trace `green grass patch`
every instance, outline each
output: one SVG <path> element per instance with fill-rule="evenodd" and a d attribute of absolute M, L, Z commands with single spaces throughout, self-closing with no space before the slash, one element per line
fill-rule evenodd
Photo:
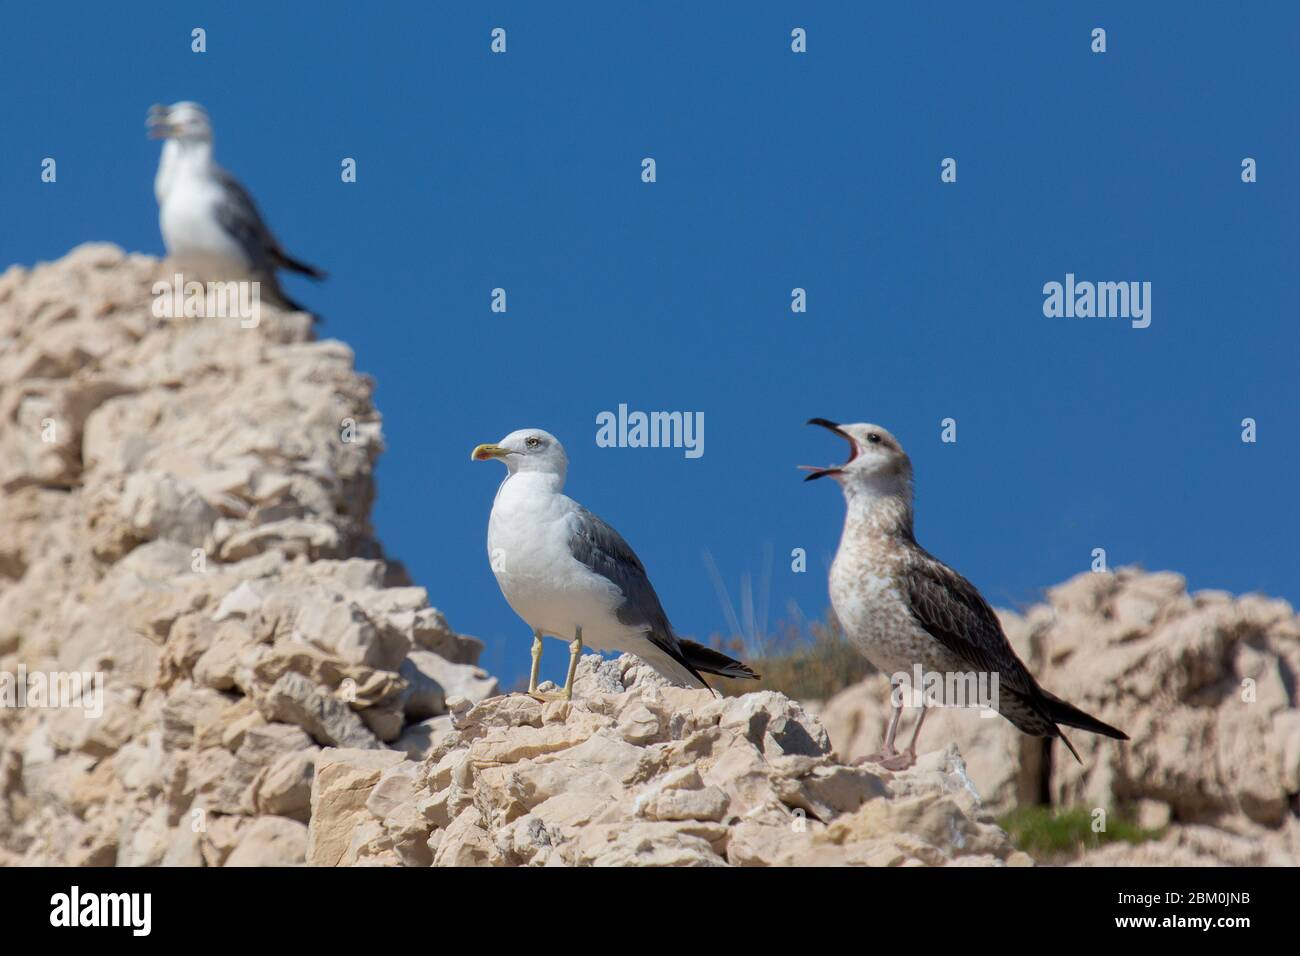
<path fill-rule="evenodd" d="M 1136 844 L 1161 838 L 1165 831 L 1144 829 L 1115 811 L 1107 811 L 1104 831 L 1094 832 L 1093 811 L 1082 807 L 1059 809 L 1043 806 L 1015 809 L 997 821 L 1010 835 L 1014 844 L 1038 860 L 1072 859 L 1108 843 L 1121 842 Z"/>

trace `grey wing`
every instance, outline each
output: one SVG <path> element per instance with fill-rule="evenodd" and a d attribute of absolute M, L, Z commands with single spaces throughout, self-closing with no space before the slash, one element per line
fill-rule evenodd
<path fill-rule="evenodd" d="M 995 613 L 972 584 L 959 574 L 927 554 L 924 560 L 908 568 L 906 573 L 909 604 L 912 614 L 929 634 L 979 672 L 998 674 L 999 683 L 1015 693 L 1034 699 L 1041 697 L 1041 690 L 1006 639 Z"/>
<path fill-rule="evenodd" d="M 675 648 L 677 642 L 665 612 L 640 560 L 618 532 L 593 513 L 578 505 L 571 524 L 569 543 L 570 551 L 577 560 L 618 587 L 624 596 L 624 602 L 617 610 L 617 618 L 626 626 L 646 628 L 656 643 L 668 642 Z"/>
<path fill-rule="evenodd" d="M 217 206 L 216 215 L 219 224 L 240 244 L 254 270 L 265 271 L 273 270 L 278 250 L 278 243 L 263 220 L 253 199 L 239 182 L 226 170 L 218 169 L 216 175 L 222 186 L 222 196 Z"/>
<path fill-rule="evenodd" d="M 572 555 L 590 570 L 613 583 L 623 593 L 624 601 L 615 614 L 623 625 L 643 630 L 645 638 L 694 677 L 701 687 L 710 688 L 700 672 L 735 678 L 758 678 L 748 666 L 721 653 L 692 641 L 679 639 L 675 634 L 642 564 L 625 540 L 612 527 L 584 508 L 577 506 L 571 521 L 569 548 Z"/>

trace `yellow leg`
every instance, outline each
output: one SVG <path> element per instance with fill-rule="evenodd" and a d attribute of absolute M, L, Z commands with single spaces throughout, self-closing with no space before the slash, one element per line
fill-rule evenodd
<path fill-rule="evenodd" d="M 541 655 L 542 657 L 543 641 L 541 630 L 535 630 L 533 640 L 531 653 L 532 659 L 528 695 L 537 695 L 537 689 Z"/>
<path fill-rule="evenodd" d="M 570 657 L 566 682 L 563 689 L 563 698 L 571 701 L 574 680 L 579 659 L 581 655 L 583 646 L 582 637 L 582 630 L 579 625 L 575 631 L 575 638 L 570 644 Z"/>

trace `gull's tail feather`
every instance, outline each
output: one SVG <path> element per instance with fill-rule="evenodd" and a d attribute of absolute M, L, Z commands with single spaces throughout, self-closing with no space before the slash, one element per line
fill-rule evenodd
<path fill-rule="evenodd" d="M 311 278 L 317 280 L 325 279 L 328 274 L 324 271 L 314 266 L 293 258 L 278 248 L 271 254 L 277 266 L 284 269 L 306 275 Z"/>
<path fill-rule="evenodd" d="M 1075 728 L 1121 740 L 1129 740 L 1128 734 L 1105 723 L 1036 685 L 1030 694 L 1004 689 L 997 709 L 1003 716 L 1024 733 L 1039 737 L 1058 738 L 1078 761 L 1082 763 L 1080 755 L 1058 725 Z"/>
<path fill-rule="evenodd" d="M 695 671 L 724 677 L 744 679 L 758 679 L 760 675 L 754 673 L 749 666 L 722 653 L 693 641 L 679 638 L 678 643 L 682 652 L 683 662 Z"/>
<path fill-rule="evenodd" d="M 1045 690 L 1041 690 L 1045 716 L 1056 723 L 1121 740 L 1130 739 L 1126 733 L 1092 716 Z"/>

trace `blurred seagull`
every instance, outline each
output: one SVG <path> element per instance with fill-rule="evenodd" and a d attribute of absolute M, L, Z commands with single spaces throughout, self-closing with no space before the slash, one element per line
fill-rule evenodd
<path fill-rule="evenodd" d="M 844 464 L 825 468 L 800 466 L 811 472 L 805 480 L 831 476 L 840 484 L 847 504 L 847 518 L 829 579 L 831 603 L 848 639 L 885 675 L 912 674 L 918 664 L 926 674 L 997 674 L 994 699 L 986 702 L 1026 735 L 1060 738 L 1078 761 L 1082 762 L 1058 723 L 1122 740 L 1128 736 L 1040 687 L 1010 646 L 993 611 L 971 583 L 918 546 L 913 535 L 912 466 L 897 440 L 887 430 L 872 424 L 840 425 L 818 417 L 808 422 L 828 429 L 850 442 L 850 456 Z M 907 752 L 899 754 L 894 746 L 902 705 L 896 684 L 891 718 L 882 750 L 864 759 L 898 771 L 915 763 L 917 739 L 926 713 L 924 700 Z"/>
<path fill-rule="evenodd" d="M 634 653 L 675 683 L 708 687 L 701 673 L 737 678 L 758 678 L 748 666 L 710 648 L 676 636 L 639 559 L 617 531 L 562 493 L 568 462 L 560 441 L 544 430 L 529 428 L 513 432 L 498 443 L 478 445 L 471 454 L 472 460 L 501 460 L 509 471 L 496 495 L 488 526 L 488 555 L 502 593 L 514 611 L 534 630 L 529 695 L 549 700 L 537 690 L 543 635 L 570 641 L 570 659 L 562 699 L 570 699 L 577 663 L 584 644 L 598 650 Z"/>
<path fill-rule="evenodd" d="M 325 278 L 324 271 L 288 256 L 265 224 L 252 198 L 239 182 L 213 160 L 213 132 L 205 109 L 195 102 L 178 102 L 170 106 L 154 105 L 147 120 L 151 137 L 165 139 L 155 182 L 155 193 L 160 209 L 160 225 L 167 251 L 184 272 L 191 270 L 205 279 L 222 280 L 249 278 L 261 283 L 261 295 L 291 310 L 309 311 L 285 295 L 276 276 L 277 269 L 287 269 L 317 279 Z"/>

